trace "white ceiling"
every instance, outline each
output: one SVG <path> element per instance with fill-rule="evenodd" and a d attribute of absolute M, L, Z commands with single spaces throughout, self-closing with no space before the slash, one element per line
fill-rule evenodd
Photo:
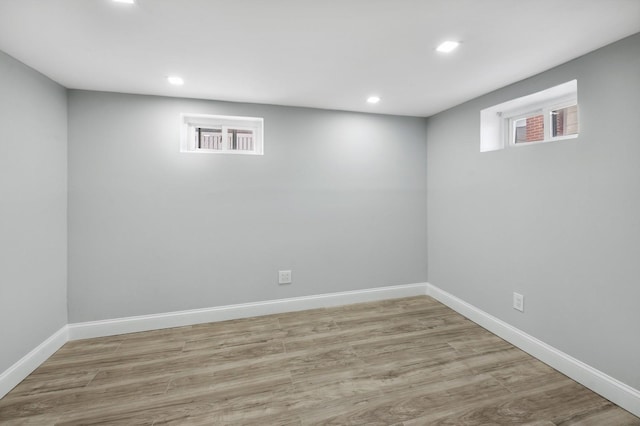
<path fill-rule="evenodd" d="M 139 0 L 132 6 L 105 0 L 0 0 L 0 49 L 69 88 L 252 102 L 419 116 L 430 115 L 490 91 L 535 74 L 600 47 L 640 31 L 640 0 Z M 462 45 L 449 56 L 434 51 L 436 45 L 447 39 L 462 41 Z M 164 78 L 175 74 L 184 77 L 185 86 L 171 87 Z M 369 105 L 364 100 L 374 93 L 383 99 L 378 105 Z"/>

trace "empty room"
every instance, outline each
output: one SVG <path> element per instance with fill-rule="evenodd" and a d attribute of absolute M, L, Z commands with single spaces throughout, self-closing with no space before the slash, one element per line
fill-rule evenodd
<path fill-rule="evenodd" d="M 640 0 L 0 0 L 0 425 L 536 425 L 640 425 L 640 137 Z"/>

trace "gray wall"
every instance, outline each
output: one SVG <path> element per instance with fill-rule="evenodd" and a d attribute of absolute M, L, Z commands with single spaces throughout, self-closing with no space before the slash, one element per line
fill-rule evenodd
<path fill-rule="evenodd" d="M 640 35 L 635 35 L 529 79 L 481 97 L 430 118 L 428 122 L 428 254 L 429 282 L 604 372 L 640 390 L 640 281 Z M 481 109 L 568 81 L 577 77 L 581 132 L 577 139 L 484 153 L 479 152 L 479 121 Z M 525 312 L 521 313 L 511 308 L 513 290 L 525 295 Z"/>
<path fill-rule="evenodd" d="M 67 229 L 66 225 L 67 203 L 66 193 L 67 175 L 67 114 L 65 89 L 27 66 L 0 52 L 0 372 L 4 371 L 67 323 L 66 281 L 67 277 Z"/>
<path fill-rule="evenodd" d="M 282 107 L 80 91 L 69 91 L 69 322 L 95 320 L 426 281 L 426 119 Z M 265 117 L 265 156 L 252 156 L 179 153 L 179 116 L 180 112 Z M 293 269 L 293 285 L 277 286 L 278 269 Z"/>

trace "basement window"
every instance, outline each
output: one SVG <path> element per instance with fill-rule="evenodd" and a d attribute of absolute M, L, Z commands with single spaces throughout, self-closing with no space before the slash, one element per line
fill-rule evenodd
<path fill-rule="evenodd" d="M 575 80 L 536 93 L 499 104 L 481 111 L 481 152 L 499 150 L 511 146 L 522 146 L 574 138 L 578 136 L 579 124 L 577 94 L 577 81 Z"/>
<path fill-rule="evenodd" d="M 509 118 L 509 130 L 510 128 L 509 141 L 510 144 L 519 144 L 537 142 L 545 142 L 577 137 L 578 133 L 578 113 L 576 100 L 572 100 L 560 105 L 545 105 L 541 108 L 523 115 L 520 115 Z"/>
<path fill-rule="evenodd" d="M 263 140 L 263 119 L 254 117 L 221 116 L 217 115 L 193 114 L 181 114 L 181 152 L 225 154 L 262 155 L 264 151 Z"/>

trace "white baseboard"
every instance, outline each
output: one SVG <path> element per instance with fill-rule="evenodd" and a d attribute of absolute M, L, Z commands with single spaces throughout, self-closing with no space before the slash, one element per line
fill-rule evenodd
<path fill-rule="evenodd" d="M 69 340 L 106 336 L 242 318 L 381 300 L 422 295 L 429 295 L 483 327 L 632 413 L 640 417 L 640 391 L 629 386 L 500 320 L 435 286 L 427 283 L 412 284 L 325 294 L 190 310 L 89 322 L 70 324 L 62 328 L 0 375 L 0 398 L 5 395 Z"/>
<path fill-rule="evenodd" d="M 412 284 L 324 294 L 208 308 L 97 321 L 71 324 L 65 326 L 42 343 L 0 375 L 0 399 L 10 391 L 68 341 L 89 338 L 168 328 L 203 323 L 319 308 L 420 295 L 426 295 L 426 283 Z"/>
<path fill-rule="evenodd" d="M 4 397 L 11 390 L 65 344 L 68 340 L 67 326 L 65 325 L 59 330 L 19 360 L 0 375 L 0 398 Z"/>
<path fill-rule="evenodd" d="M 640 391 L 627 385 L 551 346 L 464 301 L 431 284 L 427 284 L 427 294 L 493 333 L 578 382 L 632 413 L 640 418 Z"/>
<path fill-rule="evenodd" d="M 148 315 L 79 323 L 69 324 L 69 340 L 73 340 L 114 335 L 183 326 L 211 322 L 297 311 L 365 302 L 421 295 L 426 295 L 426 283 L 411 284 L 316 295 L 249 303 Z"/>

